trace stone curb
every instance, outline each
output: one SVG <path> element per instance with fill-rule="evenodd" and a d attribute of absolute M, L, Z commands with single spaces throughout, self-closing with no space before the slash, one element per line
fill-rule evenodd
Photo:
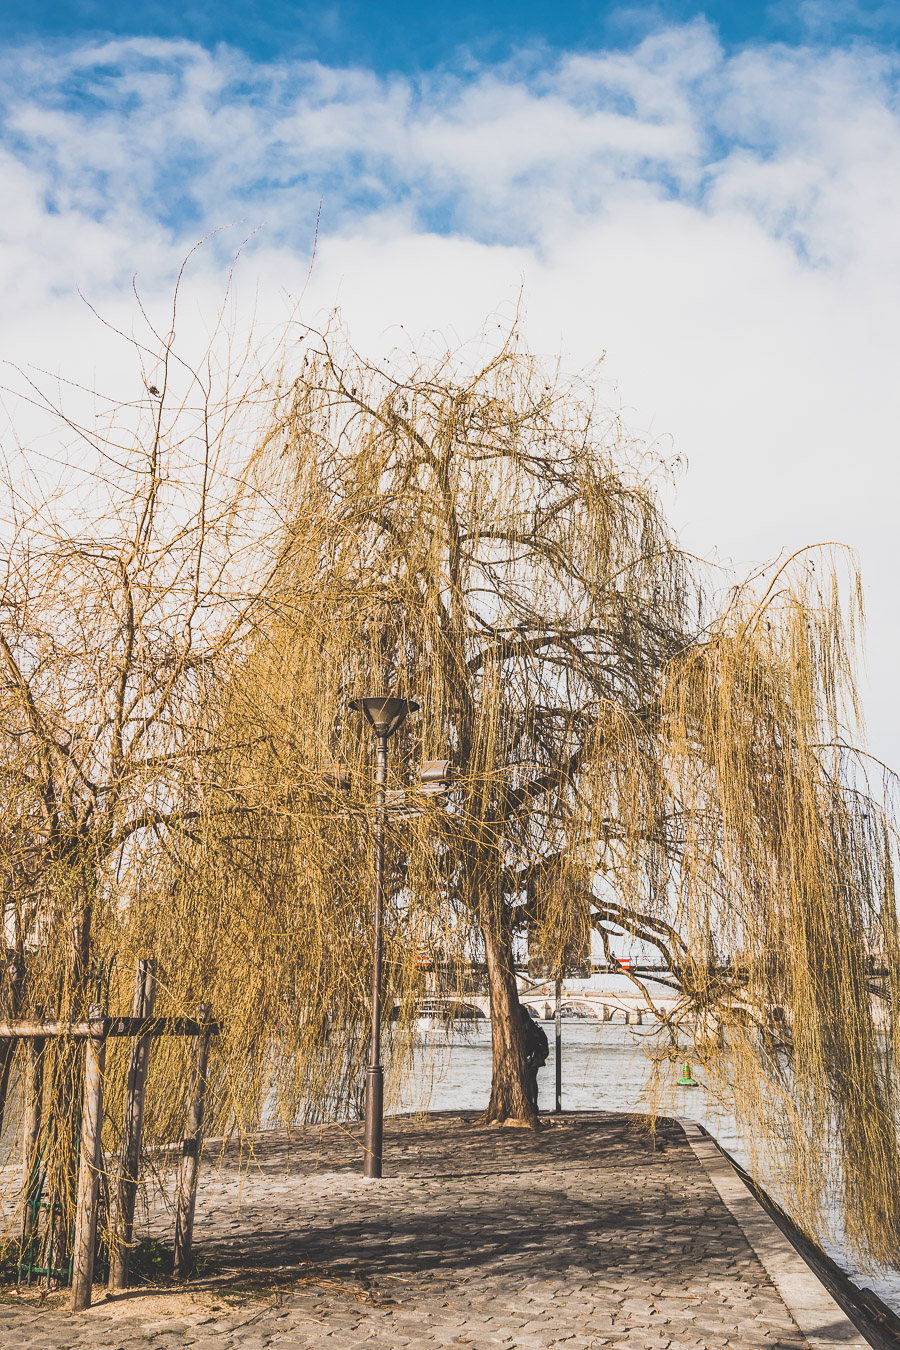
<path fill-rule="evenodd" d="M 870 1342 L 861 1335 L 788 1239 L 784 1235 L 732 1167 L 727 1157 L 697 1123 L 687 1118 L 677 1117 L 690 1146 L 766 1271 L 795 1322 L 813 1350 L 871 1350 Z"/>

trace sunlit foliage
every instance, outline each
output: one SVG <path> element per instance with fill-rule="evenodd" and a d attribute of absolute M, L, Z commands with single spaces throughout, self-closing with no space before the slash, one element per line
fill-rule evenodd
<path fill-rule="evenodd" d="M 385 998 L 395 1070 L 409 1053 L 426 959 L 458 990 L 483 965 L 490 991 L 495 1074 L 484 1122 L 536 1124 L 526 1091 L 513 955 L 525 936 L 552 969 L 585 950 L 592 929 L 610 959 L 622 934 L 665 960 L 676 999 L 649 1040 L 661 1103 L 684 1048 L 778 1170 L 782 1196 L 812 1232 L 824 1231 L 826 1196 L 840 1190 L 850 1243 L 871 1260 L 896 1261 L 900 1184 L 892 1043 L 900 966 L 893 879 L 894 831 L 850 747 L 858 723 L 853 664 L 861 601 L 852 562 L 839 548 L 807 551 L 732 588 L 680 549 L 659 508 L 660 465 L 596 402 L 591 385 L 542 368 L 513 334 L 499 351 L 371 367 L 336 332 L 304 332 L 267 363 L 246 362 L 230 380 L 208 361 L 183 372 L 166 337 L 139 408 L 77 430 L 104 469 L 91 486 L 88 518 L 38 500 L 8 520 L 2 622 L 2 872 L 7 961 L 3 1014 L 81 1017 L 95 999 L 127 1012 L 136 958 L 157 959 L 160 1013 L 187 1013 L 206 1001 L 223 1024 L 212 1068 L 211 1130 L 254 1132 L 260 1124 L 351 1115 L 358 1105 L 365 1051 L 371 915 L 372 741 L 348 702 L 355 694 L 403 694 L 421 705 L 391 745 Z M 71 1104 L 78 1091 L 78 1051 L 65 1040 L 54 1047 L 45 1100 L 51 1167 L 64 1211 L 71 1205 Z M 153 1046 L 146 1149 L 177 1139 L 184 1118 L 189 1048 L 171 1039 Z M 456 783 L 449 800 L 429 797 L 415 784 L 422 759 L 452 759 Z M 108 1069 L 107 1145 L 115 1155 L 125 1057 L 117 1048 Z M 660 987 L 633 976 L 652 1010 Z"/>

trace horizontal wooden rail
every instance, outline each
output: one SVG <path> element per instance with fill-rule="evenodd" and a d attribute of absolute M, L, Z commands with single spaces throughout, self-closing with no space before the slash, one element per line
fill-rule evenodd
<path fill-rule="evenodd" d="M 26 1039 L 39 1037 L 92 1038 L 171 1035 L 178 1036 L 196 1036 L 206 1032 L 212 1035 L 219 1034 L 221 1023 L 180 1017 L 153 1017 L 145 1018 L 133 1017 L 107 1017 L 78 1022 L 20 1019 L 0 1021 L 0 1040 L 21 1038 Z"/>

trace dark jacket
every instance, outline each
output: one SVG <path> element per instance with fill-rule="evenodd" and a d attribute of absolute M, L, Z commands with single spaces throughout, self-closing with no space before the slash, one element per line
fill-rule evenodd
<path fill-rule="evenodd" d="M 549 1056 L 549 1043 L 545 1032 L 530 1015 L 525 1008 L 520 1005 L 520 1014 L 525 1046 L 525 1055 L 530 1067 L 539 1068 L 546 1062 Z"/>

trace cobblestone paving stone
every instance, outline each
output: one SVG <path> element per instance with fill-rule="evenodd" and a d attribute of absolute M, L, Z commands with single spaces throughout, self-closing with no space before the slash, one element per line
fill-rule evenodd
<path fill-rule="evenodd" d="M 204 1169 L 194 1235 L 204 1271 L 190 1286 L 139 1290 L 108 1300 L 97 1286 L 94 1307 L 83 1315 L 8 1303 L 0 1307 L 0 1345 L 38 1350 L 100 1346 L 115 1350 L 186 1348 L 204 1350 L 354 1350 L 358 1347 L 421 1350 L 460 1345 L 475 1350 L 590 1350 L 620 1346 L 635 1350 L 801 1350 L 807 1343 L 676 1125 L 661 1121 L 655 1142 L 635 1118 L 599 1113 L 557 1117 L 540 1132 L 475 1127 L 468 1116 L 391 1120 L 385 1133 L 385 1178 L 368 1182 L 360 1176 L 359 1127 L 314 1129 L 258 1136 L 250 1158 L 229 1147 L 219 1170 Z M 165 1209 L 151 1215 L 151 1229 L 164 1236 Z"/>

